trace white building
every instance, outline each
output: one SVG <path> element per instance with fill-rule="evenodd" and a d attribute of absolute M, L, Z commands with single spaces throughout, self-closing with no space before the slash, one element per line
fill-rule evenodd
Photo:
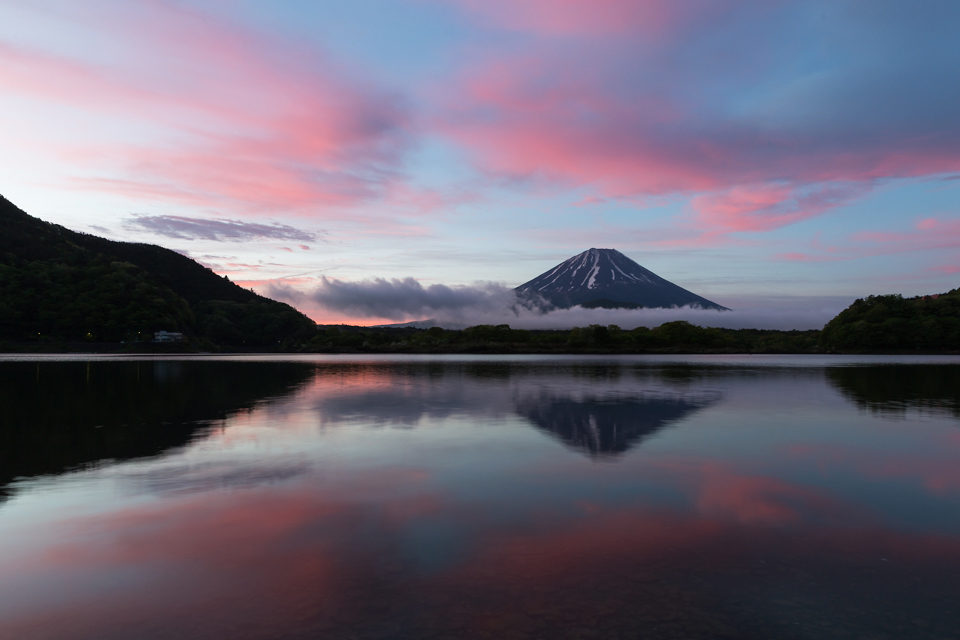
<path fill-rule="evenodd" d="M 164 343 L 165 342 L 178 342 L 184 340 L 184 334 L 177 332 L 159 331 L 154 333 L 154 342 Z"/>

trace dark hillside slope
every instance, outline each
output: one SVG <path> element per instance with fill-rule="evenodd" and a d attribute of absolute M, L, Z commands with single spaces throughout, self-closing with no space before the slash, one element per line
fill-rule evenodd
<path fill-rule="evenodd" d="M 234 284 L 224 277 L 217 276 L 208 268 L 170 249 L 151 244 L 118 242 L 92 235 L 78 234 L 77 244 L 98 253 L 112 256 L 125 262 L 129 262 L 154 275 L 162 282 L 173 289 L 176 293 L 192 304 L 207 300 L 220 300 L 244 303 L 268 300 L 254 292 Z"/>
<path fill-rule="evenodd" d="M 274 346 L 293 335 L 313 332 L 314 322 L 288 305 L 270 300 L 234 284 L 185 256 L 155 245 L 117 242 L 73 231 L 30 216 L 0 196 L 0 339 L 31 340 L 54 338 L 100 341 L 136 340 L 159 330 L 178 331 L 222 345 Z"/>

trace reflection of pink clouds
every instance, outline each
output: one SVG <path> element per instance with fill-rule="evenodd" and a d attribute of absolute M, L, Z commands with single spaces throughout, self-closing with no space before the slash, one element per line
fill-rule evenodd
<path fill-rule="evenodd" d="M 398 374 L 387 367 L 377 367 L 358 363 L 352 366 L 336 365 L 318 365 L 317 375 L 313 377 L 306 387 L 304 393 L 310 394 L 317 398 L 323 398 L 331 394 L 356 395 L 368 394 L 372 391 L 388 391 L 401 388 L 406 384 L 416 384 L 403 376 Z M 409 475 L 413 472 L 405 471 L 405 477 L 423 479 L 423 476 Z"/>
<path fill-rule="evenodd" d="M 935 563 L 939 567 L 960 561 L 960 541 L 955 537 L 897 532 L 862 524 L 840 527 L 807 527 L 804 522 L 784 522 L 778 517 L 738 521 L 713 517 L 698 517 L 675 511 L 633 507 L 617 508 L 594 506 L 567 518 L 544 514 L 532 514 L 533 530 L 491 532 L 469 561 L 445 578 L 453 585 L 468 585 L 472 595 L 479 589 L 517 585 L 510 597 L 524 597 L 517 607 L 524 610 L 541 598 L 553 598 L 565 592 L 557 583 L 572 575 L 587 583 L 593 580 L 615 586 L 625 573 L 628 585 L 641 576 L 653 581 L 666 576 L 725 574 L 742 578 L 745 564 L 754 564 L 760 557 L 788 557 L 814 571 L 825 565 L 834 571 L 838 566 L 891 556 L 902 562 Z M 793 525 L 788 530 L 776 525 L 785 524 Z"/>
<path fill-rule="evenodd" d="M 706 515 L 733 517 L 738 522 L 765 524 L 800 524 L 811 513 L 834 518 L 841 514 L 849 515 L 849 505 L 845 505 L 821 491 L 783 481 L 776 478 L 761 476 L 749 476 L 733 472 L 718 465 L 708 465 L 702 471 L 701 485 L 697 497 L 697 507 Z"/>
<path fill-rule="evenodd" d="M 960 470 L 953 460 L 947 461 L 935 461 L 910 459 L 889 461 L 875 468 L 870 468 L 866 465 L 860 468 L 861 472 L 891 479 L 914 479 L 920 482 L 922 486 L 935 495 L 943 495 L 947 493 L 960 493 Z"/>
<path fill-rule="evenodd" d="M 130 33 L 129 40 L 115 42 L 129 50 L 128 64 L 136 64 L 137 73 L 6 47 L 0 48 L 0 78 L 8 89 L 108 117 L 119 116 L 166 132 L 164 137 L 177 143 L 106 142 L 101 149 L 84 151 L 89 157 L 121 162 L 121 175 L 86 179 L 81 185 L 138 198 L 151 198 L 198 206 L 226 206 L 248 211 L 300 210 L 317 205 L 345 205 L 379 196 L 383 185 L 394 179 L 408 129 L 407 116 L 397 100 L 347 78 L 327 62 L 298 50 L 291 56 L 282 46 L 208 16 L 156 2 L 144 12 L 128 12 L 109 18 L 118 33 Z"/>
<path fill-rule="evenodd" d="M 59 582 L 75 580 L 87 585 L 82 595 L 48 590 L 20 611 L 0 617 L 0 637 L 74 638 L 79 637 L 128 637 L 140 629 L 176 630 L 178 637 L 224 637 L 225 628 L 250 623 L 280 627 L 335 614 L 342 623 L 355 617 L 356 597 L 343 595 L 344 590 L 382 586 L 383 581 L 376 577 L 383 560 L 395 558 L 393 548 L 366 544 L 357 532 L 374 526 L 384 537 L 413 519 L 426 517 L 438 510 L 438 498 L 428 494 L 402 495 L 402 488 L 419 487 L 428 476 L 416 469 L 385 471 L 342 488 L 342 496 L 327 496 L 309 489 L 244 491 L 212 500 L 208 497 L 128 508 L 105 516 L 69 521 L 62 525 L 72 534 L 39 557 L 23 558 L 2 579 L 7 585 L 18 580 L 15 574 L 56 576 Z M 124 576 L 122 590 L 110 585 L 114 571 Z M 370 510 L 363 505 L 365 496 L 377 498 L 378 509 Z"/>
<path fill-rule="evenodd" d="M 631 615 L 640 604 L 679 601 L 677 586 L 689 596 L 728 586 L 758 585 L 770 576 L 790 582 L 801 567 L 804 581 L 837 575 L 838 570 L 860 571 L 890 557 L 897 567 L 942 569 L 960 560 L 960 541 L 955 537 L 886 529 L 867 519 L 851 519 L 846 511 L 841 527 L 828 525 L 842 505 L 805 487 L 776 478 L 739 474 L 722 466 L 687 460 L 666 464 L 696 496 L 694 508 L 582 500 L 573 495 L 555 494 L 547 502 L 529 497 L 524 509 L 504 519 L 499 502 L 477 501 L 472 489 L 457 497 L 458 485 L 446 486 L 443 496 L 429 492 L 430 473 L 421 469 L 387 469 L 340 483 L 331 492 L 317 482 L 170 500 L 64 522 L 63 542 L 40 556 L 26 558 L 0 581 L 17 585 L 17 572 L 84 584 L 82 593 L 45 593 L 33 605 L 0 617 L 0 637 L 119 638 L 157 629 L 176 637 L 242 637 L 249 625 L 275 632 L 294 630 L 305 637 L 326 637 L 324 632 L 306 633 L 312 624 L 325 624 L 330 636 L 373 627 L 383 618 L 395 629 L 407 622 L 424 620 L 438 636 L 453 619 L 472 637 L 485 637 L 505 613 L 604 607 L 610 617 Z M 423 567 L 410 564 L 409 541 L 432 527 L 462 554 Z M 684 601 L 675 605 L 686 615 L 712 617 L 724 609 Z M 753 572 L 762 559 L 773 560 L 759 579 Z M 121 586 L 111 585 L 111 571 L 122 576 Z M 549 618 L 547 624 L 565 625 L 566 620 Z"/>
<path fill-rule="evenodd" d="M 830 447 L 807 445 L 789 447 L 788 452 L 793 457 L 805 460 L 820 467 L 847 468 L 865 478 L 896 480 L 900 481 L 911 480 L 935 495 L 950 493 L 960 493 L 960 469 L 955 462 L 960 453 L 960 438 L 951 435 L 937 439 L 941 442 L 937 448 L 942 455 L 917 455 L 901 451 L 887 453 L 839 446 Z"/>
<path fill-rule="evenodd" d="M 540 516 L 541 526 L 528 533 L 503 532 L 486 541 L 478 550 L 477 565 L 466 565 L 462 571 L 498 571 L 490 565 L 510 564 L 502 570 L 514 579 L 536 582 L 549 576 L 556 577 L 588 567 L 597 568 L 617 559 L 624 560 L 656 559 L 668 553 L 682 553 L 701 544 L 705 539 L 722 534 L 726 527 L 713 521 L 685 518 L 669 511 L 659 512 L 633 508 L 621 509 L 595 507 L 586 511 L 588 515 L 562 520 L 544 514 Z"/>
<path fill-rule="evenodd" d="M 161 508 L 133 509 L 90 523 L 73 522 L 65 526 L 82 531 L 91 526 L 112 536 L 114 532 L 121 532 L 106 546 L 68 543 L 47 553 L 44 560 L 52 566 L 82 565 L 97 566 L 121 566 L 128 563 L 187 562 L 222 568 L 228 568 L 277 543 L 292 530 L 318 518 L 326 518 L 341 512 L 342 506 L 322 502 L 304 501 L 304 496 L 284 496 L 284 500 L 277 500 L 275 496 L 244 494 L 243 498 L 214 504 L 203 501 L 180 503 Z M 192 535 L 183 535 L 185 529 L 189 529 Z"/>
<path fill-rule="evenodd" d="M 184 637 L 200 637 L 236 619 L 254 619 L 278 624 L 294 612 L 304 593 L 311 593 L 312 606 L 319 608 L 332 594 L 331 583 L 335 569 L 328 541 L 313 541 L 307 546 L 284 542 L 311 522 L 336 518 L 339 507 L 288 496 L 278 500 L 246 494 L 247 503 L 208 504 L 197 502 L 121 512 L 93 523 L 72 523 L 82 528 L 70 543 L 51 550 L 28 567 L 30 574 L 38 571 L 63 576 L 86 576 L 87 593 L 101 596 L 91 600 L 69 596 L 60 601 L 48 594 L 43 608 L 33 614 L 28 610 L 4 619 L 0 632 L 5 638 L 26 632 L 26 637 L 67 638 L 84 637 L 113 637 L 146 626 L 178 629 Z M 131 572 L 122 591 L 97 586 L 98 578 L 114 571 Z M 83 535 L 90 526 L 107 536 L 99 539 Z"/>
<path fill-rule="evenodd" d="M 708 519 L 759 525 L 802 524 L 811 518 L 821 522 L 856 519 L 856 507 L 832 495 L 824 489 L 788 481 L 774 476 L 739 471 L 727 464 L 707 459 L 676 458 L 662 460 L 655 466 L 664 473 L 677 474 L 677 481 L 685 490 L 701 516 Z"/>
<path fill-rule="evenodd" d="M 941 449 L 943 456 L 913 455 L 900 451 L 885 455 L 879 452 L 871 454 L 862 451 L 842 448 L 815 448 L 802 452 L 803 456 L 823 464 L 827 462 L 833 465 L 842 465 L 867 478 L 874 478 L 903 481 L 911 480 L 935 495 L 941 496 L 947 493 L 960 493 L 960 469 L 955 462 L 960 454 L 960 440 L 955 436 L 942 438 Z"/>

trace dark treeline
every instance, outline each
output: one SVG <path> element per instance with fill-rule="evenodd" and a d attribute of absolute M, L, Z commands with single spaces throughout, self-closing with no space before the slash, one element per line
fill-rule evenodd
<path fill-rule="evenodd" d="M 828 323 L 823 330 L 789 331 L 748 329 L 703 328 L 684 321 L 669 322 L 652 329 L 642 327 L 626 331 L 615 325 L 579 327 L 569 330 L 515 330 L 506 325 L 481 325 L 460 330 L 396 328 L 371 328 L 344 326 L 319 327 L 317 334 L 308 340 L 292 341 L 289 350 L 309 352 L 510 353 L 795 353 L 939 353 L 960 351 L 960 288 L 944 294 L 907 298 L 897 295 L 873 296 L 858 300 Z"/>
<path fill-rule="evenodd" d="M 684 321 L 675 321 L 650 329 L 642 327 L 627 332 L 614 325 L 596 325 L 568 330 L 517 330 L 505 325 L 479 325 L 461 330 L 397 328 L 371 328 L 348 326 L 320 326 L 314 338 L 291 345 L 291 350 L 306 352 L 437 353 L 717 353 L 815 353 L 818 349 L 818 331 L 735 330 L 699 327 Z"/>

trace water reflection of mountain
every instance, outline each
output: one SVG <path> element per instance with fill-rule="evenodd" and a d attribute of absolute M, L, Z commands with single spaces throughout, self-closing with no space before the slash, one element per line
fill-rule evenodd
<path fill-rule="evenodd" d="M 6 486 L 16 477 L 58 473 L 104 459 L 121 460 L 155 455 L 189 442 L 205 424 L 251 406 L 264 398 L 286 394 L 310 378 L 313 365 L 291 363 L 192 361 L 100 362 L 0 362 L 0 499 Z"/>
<path fill-rule="evenodd" d="M 825 376 L 842 394 L 862 408 L 881 414 L 902 415 L 908 408 L 941 413 L 960 417 L 960 367 L 953 365 L 925 365 L 893 365 L 858 367 L 840 367 L 828 369 Z"/>
<path fill-rule="evenodd" d="M 717 390 L 695 389 L 707 373 L 685 369 L 679 373 L 658 368 L 626 366 L 616 363 L 521 363 L 515 362 L 453 363 L 377 363 L 364 366 L 319 365 L 314 410 L 320 424 L 333 426 L 347 422 L 359 422 L 374 426 L 416 427 L 422 420 L 444 420 L 456 415 L 497 421 L 508 415 L 518 415 L 576 449 L 598 457 L 621 454 L 653 432 L 719 400 L 720 394 Z"/>
<path fill-rule="evenodd" d="M 615 456 L 626 451 L 637 444 L 644 438 L 669 425 L 718 400 L 719 396 L 704 395 L 700 396 L 641 396 L 622 398 L 600 399 L 595 398 L 581 399 L 546 397 L 518 400 L 515 410 L 541 429 L 554 435 L 569 446 L 595 457 Z"/>

